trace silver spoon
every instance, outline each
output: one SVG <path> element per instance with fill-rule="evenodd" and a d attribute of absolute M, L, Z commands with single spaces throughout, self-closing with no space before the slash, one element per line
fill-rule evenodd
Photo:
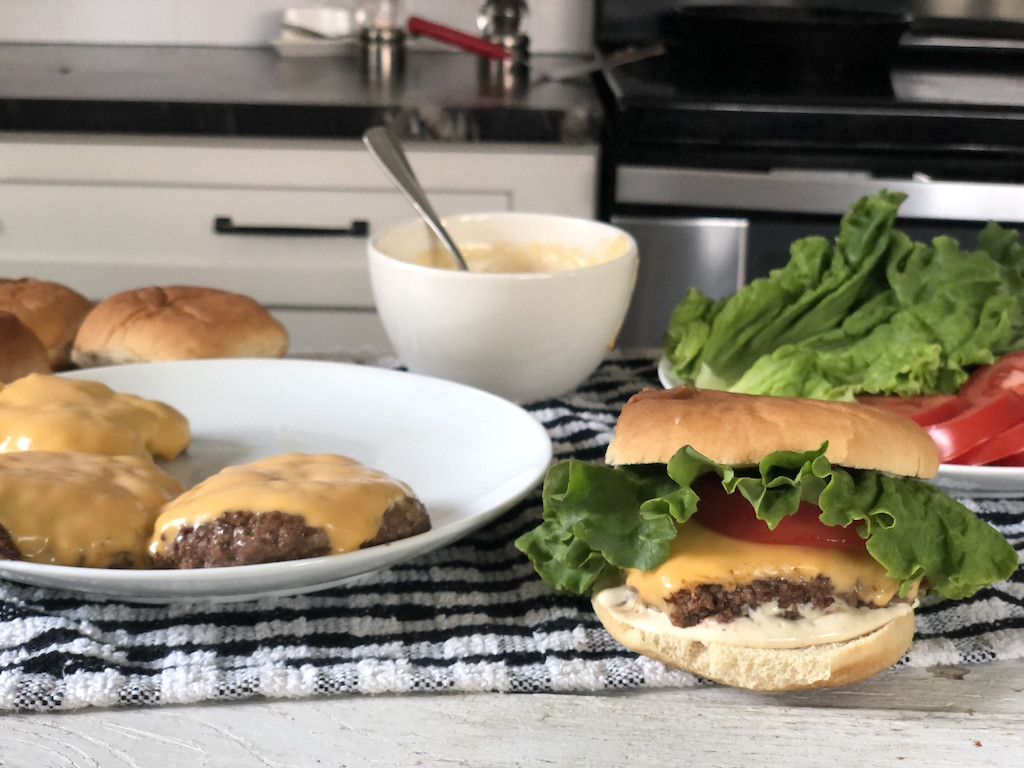
<path fill-rule="evenodd" d="M 385 126 L 371 127 L 364 133 L 363 142 L 391 180 L 405 196 L 442 242 L 453 258 L 460 270 L 468 270 L 468 266 L 454 241 L 443 226 L 416 177 L 398 141 Z"/>

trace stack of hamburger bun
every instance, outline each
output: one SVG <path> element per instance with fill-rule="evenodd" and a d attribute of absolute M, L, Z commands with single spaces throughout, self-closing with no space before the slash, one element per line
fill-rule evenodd
<path fill-rule="evenodd" d="M 79 293 L 61 284 L 29 278 L 14 279 L 0 278 L 0 382 L 10 381 L 31 372 L 47 372 L 68 367 L 70 362 L 70 351 L 80 324 L 92 306 L 91 302 Z"/>
<path fill-rule="evenodd" d="M 37 335 L 15 315 L 4 311 L 0 311 L 0 383 L 10 382 L 32 373 L 50 373 L 51 364 L 45 348 Z"/>
<path fill-rule="evenodd" d="M 193 286 L 150 286 L 121 292 L 94 303 L 76 291 L 58 283 L 30 278 L 0 278 L 0 383 L 9 382 L 28 373 L 57 371 L 71 367 L 90 367 L 133 363 L 206 358 L 249 357 L 282 357 L 289 351 L 288 331 L 260 303 L 247 296 L 223 290 Z"/>

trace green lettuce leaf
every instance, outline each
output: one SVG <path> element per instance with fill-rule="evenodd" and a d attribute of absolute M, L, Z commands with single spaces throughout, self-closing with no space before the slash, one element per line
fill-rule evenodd
<path fill-rule="evenodd" d="M 698 498 L 691 486 L 701 475 L 716 474 L 727 492 L 740 492 L 753 506 L 756 516 L 773 529 L 783 517 L 795 513 L 801 500 L 820 506 L 822 523 L 846 527 L 854 524 L 870 555 L 884 567 L 904 595 L 921 578 L 929 591 L 954 600 L 968 596 L 983 586 L 1009 577 L 1017 567 L 1017 554 L 997 531 L 929 483 L 868 470 L 851 470 L 832 466 L 825 456 L 825 444 L 817 450 L 799 453 L 781 451 L 767 455 L 759 465 L 740 472 L 712 461 L 687 446 L 676 453 L 667 465 L 643 465 L 617 468 L 571 459 L 553 466 L 544 481 L 542 523 L 514 542 L 531 560 L 542 578 L 556 588 L 583 594 L 600 580 L 624 568 L 652 570 L 668 559 L 671 543 L 680 528 L 696 511 Z"/>
<path fill-rule="evenodd" d="M 1004 280 L 1011 294 L 1024 297 L 1024 249 L 1019 242 L 1019 232 L 1015 230 L 1005 229 L 994 222 L 989 222 L 980 233 L 978 239 L 979 249 L 989 254 L 1001 267 Z M 1011 331 L 1006 342 L 993 351 L 997 355 L 1024 348 L 1024 301 L 1020 301 L 1010 318 Z"/>
<path fill-rule="evenodd" d="M 955 393 L 973 367 L 993 361 L 996 355 L 1024 346 L 1024 252 L 1014 232 L 991 224 L 979 235 L 980 250 L 964 251 L 953 237 L 938 237 L 930 244 L 916 243 L 894 228 L 897 211 L 905 196 L 885 191 L 858 201 L 843 219 L 833 248 L 821 237 L 794 242 L 787 266 L 751 283 L 727 299 L 713 302 L 692 289 L 674 311 L 664 337 L 664 350 L 676 376 L 699 387 L 749 393 L 849 400 L 860 394 Z"/>

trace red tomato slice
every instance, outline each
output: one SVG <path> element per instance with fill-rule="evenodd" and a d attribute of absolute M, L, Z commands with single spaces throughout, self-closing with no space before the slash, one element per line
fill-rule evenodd
<path fill-rule="evenodd" d="M 1018 453 L 1000 458 L 992 463 L 992 466 L 1024 467 L 1024 451 Z"/>
<path fill-rule="evenodd" d="M 1001 356 L 993 363 L 976 369 L 960 389 L 959 396 L 970 402 L 980 402 L 997 396 L 1008 390 L 1024 396 L 1024 351 L 1018 351 Z"/>
<path fill-rule="evenodd" d="M 1024 422 L 1020 422 L 1003 431 L 998 433 L 965 452 L 956 458 L 954 463 L 961 464 L 980 465 L 991 464 L 1006 458 L 1024 452 Z"/>
<path fill-rule="evenodd" d="M 757 518 L 751 505 L 739 492 L 727 494 L 716 475 L 697 480 L 693 487 L 700 499 L 697 512 L 692 519 L 699 524 L 717 533 L 737 539 L 764 544 L 794 545 L 862 550 L 866 542 L 856 532 L 854 524 L 848 528 L 826 525 L 819 520 L 821 510 L 814 505 L 802 501 L 795 514 L 783 518 L 773 531 L 766 522 Z"/>
<path fill-rule="evenodd" d="M 992 437 L 1024 421 L 1024 398 L 1009 389 L 997 397 L 979 402 L 949 420 L 926 426 L 926 430 L 938 447 L 941 462 L 950 462 L 961 463 L 959 458 L 971 449 Z"/>
<path fill-rule="evenodd" d="M 967 403 L 956 395 L 940 395 L 894 396 L 864 396 L 856 398 L 858 402 L 909 417 L 920 425 L 925 426 L 950 419 L 967 407 Z"/>

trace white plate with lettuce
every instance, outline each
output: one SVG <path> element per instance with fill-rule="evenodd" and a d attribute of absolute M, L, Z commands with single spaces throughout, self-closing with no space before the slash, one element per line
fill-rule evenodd
<path fill-rule="evenodd" d="M 349 456 L 408 483 L 426 506 L 432 522 L 431 531 L 391 543 L 342 554 L 288 562 L 189 570 L 114 570 L 49 565 L 22 561 L 0 561 L 0 577 L 21 583 L 134 602 L 155 603 L 245 600 L 325 589 L 408 560 L 452 542 L 491 521 L 534 488 L 546 472 L 552 456 L 551 440 L 542 425 L 521 407 L 479 390 L 434 378 L 368 366 L 301 360 L 198 360 L 88 369 L 64 375 L 102 382 L 117 390 L 164 401 L 179 409 L 190 421 L 194 441 L 184 454 L 162 466 L 187 488 L 227 466 L 286 452 L 335 453 Z"/>
<path fill-rule="evenodd" d="M 667 355 L 663 353 L 660 358 L 657 367 L 657 372 L 659 380 L 664 388 L 669 389 L 682 385 L 686 383 L 675 374 Z"/>
<path fill-rule="evenodd" d="M 1000 350 L 1024 349 L 1024 250 L 1019 241 L 1019 233 L 990 222 L 977 233 L 977 249 L 970 251 L 949 235 L 918 243 L 897 227 L 897 214 L 906 194 L 883 190 L 856 201 L 842 218 L 836 237 L 808 236 L 791 243 L 788 263 L 722 299 L 713 299 L 693 289 L 673 309 L 664 336 L 676 373 L 694 380 L 696 386 L 753 393 L 812 397 L 830 400 L 849 399 L 861 392 L 945 392 L 975 365 L 986 363 Z"/>

